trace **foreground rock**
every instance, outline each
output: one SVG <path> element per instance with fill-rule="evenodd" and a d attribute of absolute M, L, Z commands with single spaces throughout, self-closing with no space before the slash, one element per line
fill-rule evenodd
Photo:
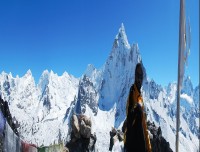
<path fill-rule="evenodd" d="M 162 132 L 160 127 L 156 127 L 155 124 L 148 121 L 147 123 L 148 127 L 149 130 L 152 136 L 151 135 L 151 139 L 152 151 L 155 152 L 173 152 L 171 148 L 170 147 L 169 142 L 166 141 L 162 135 Z"/>
<path fill-rule="evenodd" d="M 71 127 L 72 125 L 71 137 L 70 141 L 66 144 L 67 150 L 65 151 L 74 152 L 91 152 L 95 151 L 96 135 L 91 133 L 91 128 L 92 126 L 91 119 L 87 117 L 84 115 L 73 115 L 71 119 Z"/>
<path fill-rule="evenodd" d="M 156 127 L 155 124 L 148 121 L 147 123 L 148 127 L 148 129 L 150 132 L 150 139 L 152 148 L 152 152 L 173 152 L 171 148 L 170 147 L 169 142 L 168 142 L 163 138 L 161 129 L 160 127 Z M 123 132 L 114 128 L 112 128 L 112 130 L 110 132 L 110 144 L 109 151 L 119 152 L 123 152 L 124 147 L 123 138 Z"/>
<path fill-rule="evenodd" d="M 111 128 L 113 129 L 110 131 L 110 142 L 109 151 L 118 152 L 123 152 L 124 146 L 124 141 L 123 143 L 124 139 L 124 135 L 122 131 L 118 130 L 114 129 L 116 128 Z"/>

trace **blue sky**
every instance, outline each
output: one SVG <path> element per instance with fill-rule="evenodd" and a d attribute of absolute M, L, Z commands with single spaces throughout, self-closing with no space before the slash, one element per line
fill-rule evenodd
<path fill-rule="evenodd" d="M 60 0 L 56 1 L 50 0 L 28 0 L 14 1 L 9 0 L 5 1 L 0 1 L 0 54 L 1 58 L 0 65 L 0 71 L 11 72 L 14 76 L 18 75 L 23 76 L 30 68 L 37 83 L 42 73 L 45 69 L 52 70 L 60 75 L 65 71 L 79 78 L 85 70 L 88 64 L 93 64 L 96 68 L 100 68 L 105 62 L 111 50 L 114 39 L 123 21 L 125 27 L 127 36 L 130 44 L 137 42 L 139 45 L 141 55 L 149 77 L 154 79 L 159 84 L 166 85 L 170 82 L 177 81 L 178 45 L 179 11 L 179 1 L 169 0 L 165 1 L 157 0 L 120 0 L 116 1 L 112 0 L 80 0 L 68 1 Z M 190 21 L 192 30 L 192 35 L 191 50 L 188 67 L 185 74 L 190 76 L 195 87 L 199 82 L 199 0 L 186 0 L 186 9 L 187 13 L 190 17 Z"/>

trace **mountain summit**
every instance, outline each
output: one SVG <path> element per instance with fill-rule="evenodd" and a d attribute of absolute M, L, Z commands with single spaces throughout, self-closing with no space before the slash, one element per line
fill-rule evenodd
<path fill-rule="evenodd" d="M 108 110 L 112 108 L 114 104 L 118 105 L 119 99 L 121 98 L 125 98 L 124 95 L 127 95 L 127 92 L 122 92 L 122 90 L 126 91 L 125 90 L 130 87 L 134 80 L 134 73 L 135 67 L 138 62 L 141 62 L 141 58 L 140 56 L 139 49 L 136 44 L 131 47 L 130 46 L 126 35 L 125 30 L 123 23 L 122 24 L 116 37 L 110 54 L 103 68 L 102 74 L 102 83 L 100 89 L 100 96 L 99 105 L 102 110 Z M 123 108 L 125 107 L 123 104 Z"/>
<path fill-rule="evenodd" d="M 129 49 L 130 49 L 130 44 L 129 44 L 125 30 L 124 24 L 122 23 L 118 33 L 115 38 L 113 46 L 115 48 L 119 47 L 123 49 L 125 51 Z"/>

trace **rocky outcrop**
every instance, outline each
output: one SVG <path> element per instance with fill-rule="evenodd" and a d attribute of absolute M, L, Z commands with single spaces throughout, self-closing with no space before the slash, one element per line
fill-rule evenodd
<path fill-rule="evenodd" d="M 90 79 L 85 75 L 84 75 L 82 79 L 81 79 L 79 83 L 78 94 L 76 106 L 76 113 L 80 114 L 84 114 L 86 111 L 86 104 L 91 109 L 95 116 L 97 115 L 98 109 L 98 105 L 97 103 L 98 99 L 98 95 L 97 91 L 96 91 L 94 86 Z"/>
<path fill-rule="evenodd" d="M 96 137 L 95 132 L 93 135 L 91 132 L 92 122 L 91 124 L 91 119 L 87 117 L 84 115 L 73 115 L 71 119 L 71 127 L 72 125 L 71 138 L 70 140 L 67 144 L 66 142 L 66 146 L 69 152 L 87 152 L 85 151 L 93 152 L 95 149 Z"/>
<path fill-rule="evenodd" d="M 109 151 L 115 151 L 117 150 L 113 150 L 117 148 L 118 150 L 116 151 L 123 151 L 123 146 L 124 135 L 122 131 L 118 130 L 115 129 L 115 128 L 112 128 L 111 132 L 110 130 L 110 142 Z M 120 143 L 121 141 L 121 144 L 118 144 Z M 123 145 L 121 146 L 119 145 Z"/>
<path fill-rule="evenodd" d="M 171 148 L 170 147 L 169 142 L 166 141 L 162 135 L 162 131 L 160 127 L 156 127 L 154 123 L 152 123 L 149 121 L 147 122 L 148 128 L 152 136 L 149 138 L 151 138 L 152 152 L 173 152 Z"/>
<path fill-rule="evenodd" d="M 11 151 L 19 152 L 21 148 L 21 142 L 19 136 L 18 130 L 17 129 L 19 126 L 19 124 L 15 117 L 12 117 L 12 116 L 9 109 L 8 102 L 3 100 L 0 95 L 0 152 L 6 151 L 5 150 L 10 152 Z"/>
<path fill-rule="evenodd" d="M 152 148 L 152 152 L 173 152 L 171 148 L 170 147 L 169 142 L 168 142 L 163 138 L 161 129 L 160 127 L 156 127 L 155 124 L 148 121 L 147 123 L 148 129 L 150 132 L 150 139 Z M 111 128 L 113 129 L 110 132 L 110 144 L 109 151 L 116 151 L 116 147 L 117 149 L 117 151 L 123 151 L 123 144 L 124 136 L 122 131 L 120 130 L 116 130 L 115 128 Z"/>
<path fill-rule="evenodd" d="M 20 125 L 14 116 L 13 118 L 10 112 L 9 106 L 7 101 L 4 101 L 0 96 L 0 110 L 2 113 L 5 119 L 8 123 L 16 135 L 19 136 L 19 133 L 17 129 L 18 127 L 19 129 Z"/>

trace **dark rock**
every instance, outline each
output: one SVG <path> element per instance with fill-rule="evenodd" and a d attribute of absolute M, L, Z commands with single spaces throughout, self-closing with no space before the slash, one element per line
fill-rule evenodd
<path fill-rule="evenodd" d="M 123 142 L 124 138 L 124 135 L 122 131 L 120 130 L 116 130 L 115 128 L 112 128 L 111 132 L 110 130 L 110 140 L 109 151 L 112 151 L 112 149 L 114 145 L 117 141 L 122 142 Z"/>
<path fill-rule="evenodd" d="M 80 132 L 82 137 L 85 138 L 90 138 L 91 132 L 91 127 L 85 124 L 86 123 L 82 120 L 81 119 Z"/>
<path fill-rule="evenodd" d="M 86 111 L 86 104 L 91 109 L 95 116 L 96 114 L 97 116 L 98 108 L 97 99 L 98 95 L 93 84 L 90 80 L 85 74 L 82 79 L 81 79 L 79 83 L 78 94 L 76 105 L 76 108 L 75 109 L 77 114 L 84 114 Z"/>
<path fill-rule="evenodd" d="M 70 152 L 93 152 L 95 149 L 95 145 L 97 138 L 95 132 L 93 135 L 91 132 L 91 125 L 92 127 L 91 119 L 90 119 L 84 115 L 73 115 L 72 117 L 71 124 L 72 122 L 71 140 L 67 143 L 66 144 L 66 149 Z"/>
<path fill-rule="evenodd" d="M 151 140 L 152 152 L 172 152 L 172 149 L 170 147 L 169 142 L 166 141 L 162 135 L 162 131 L 160 127 L 161 126 L 157 127 L 156 128 L 155 124 L 148 121 L 147 123 L 149 131 L 150 131 L 153 136 L 154 137 L 149 140 Z"/>
<path fill-rule="evenodd" d="M 151 134 L 150 135 L 150 139 L 152 148 L 152 152 L 173 152 L 171 148 L 170 147 L 169 142 L 166 141 L 162 135 L 162 131 L 160 127 L 156 127 L 154 123 L 152 123 L 149 121 L 147 122 L 148 130 L 149 130 Z M 114 129 L 116 128 L 111 128 L 113 129 L 110 132 L 110 142 L 109 151 L 112 151 L 112 149 L 117 140 L 120 142 L 123 142 L 124 140 L 124 133 L 122 131 L 118 130 Z M 125 131 L 126 122 L 125 122 L 122 128 L 123 131 Z"/>
<path fill-rule="evenodd" d="M 17 129 L 18 127 L 19 129 L 20 125 L 14 116 L 13 118 L 12 116 L 9 109 L 8 102 L 3 100 L 0 96 L 0 109 L 2 112 L 2 113 L 4 116 L 9 125 L 18 137 L 19 135 L 19 133 Z"/>
<path fill-rule="evenodd" d="M 91 127 L 92 126 L 91 119 L 84 115 L 80 115 L 79 117 L 81 117 L 79 119 L 84 121 L 86 125 L 90 126 Z"/>
<path fill-rule="evenodd" d="M 80 138 L 80 128 L 79 121 L 76 115 L 74 115 L 73 114 L 71 123 L 72 125 L 72 129 L 73 133 L 76 138 Z"/>

